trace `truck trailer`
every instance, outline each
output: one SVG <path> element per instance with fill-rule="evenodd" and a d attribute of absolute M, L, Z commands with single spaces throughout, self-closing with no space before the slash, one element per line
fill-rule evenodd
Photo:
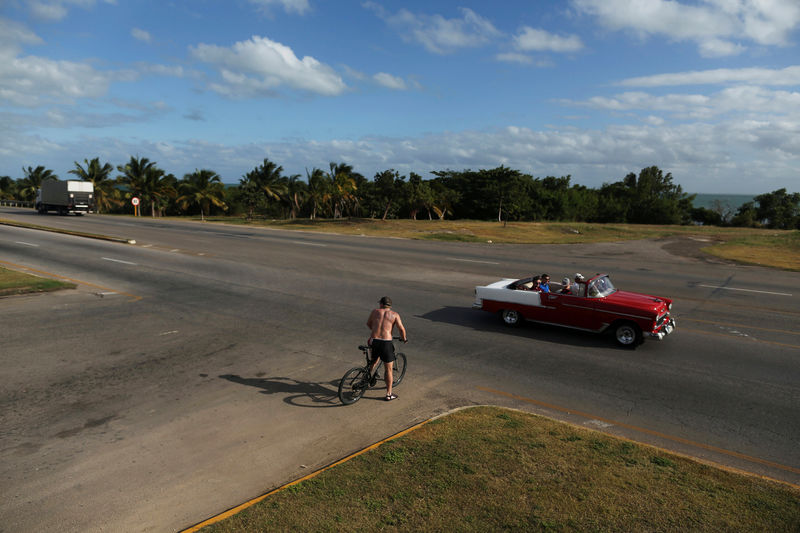
<path fill-rule="evenodd" d="M 69 180 L 64 181 L 56 180 L 45 180 L 37 191 L 35 208 L 39 214 L 45 214 L 49 211 L 56 211 L 61 215 L 72 213 L 81 215 L 94 210 L 94 197 L 93 184 L 87 181 Z"/>

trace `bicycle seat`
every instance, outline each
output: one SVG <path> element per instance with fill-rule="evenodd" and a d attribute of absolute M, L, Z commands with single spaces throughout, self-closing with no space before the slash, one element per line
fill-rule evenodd
<path fill-rule="evenodd" d="M 359 345 L 359 347 L 358 348 L 363 351 L 369 350 L 370 348 L 369 346 L 365 345 Z"/>

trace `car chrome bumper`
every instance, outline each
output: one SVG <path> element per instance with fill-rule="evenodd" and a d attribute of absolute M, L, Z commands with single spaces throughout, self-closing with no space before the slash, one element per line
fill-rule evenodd
<path fill-rule="evenodd" d="M 666 336 L 673 332 L 676 326 L 676 323 L 674 319 L 670 318 L 665 324 L 663 324 L 659 331 L 651 333 L 650 336 L 658 340 L 662 340 Z"/>

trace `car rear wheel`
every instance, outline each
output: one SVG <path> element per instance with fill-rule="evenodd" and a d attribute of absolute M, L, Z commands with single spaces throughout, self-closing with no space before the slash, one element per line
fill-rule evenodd
<path fill-rule="evenodd" d="M 622 322 L 615 327 L 614 332 L 616 342 L 621 346 L 629 348 L 634 348 L 641 342 L 642 336 L 640 328 L 635 324 L 631 322 Z"/>
<path fill-rule="evenodd" d="M 501 317 L 505 325 L 512 327 L 518 326 L 522 322 L 523 318 L 519 312 L 515 310 L 510 310 L 506 309 L 501 311 Z"/>

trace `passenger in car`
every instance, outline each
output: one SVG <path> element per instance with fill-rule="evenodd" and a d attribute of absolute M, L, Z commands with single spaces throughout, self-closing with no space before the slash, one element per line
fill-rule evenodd
<path fill-rule="evenodd" d="M 572 295 L 579 296 L 583 296 L 584 290 L 585 279 L 583 275 L 579 273 L 576 273 L 570 290 Z"/>
<path fill-rule="evenodd" d="M 571 283 L 569 278 L 567 277 L 566 277 L 562 279 L 562 287 L 559 292 L 559 293 L 564 294 L 570 294 L 571 290 Z"/>
<path fill-rule="evenodd" d="M 550 278 L 548 274 L 542 274 L 541 277 L 541 283 L 540 288 L 541 292 L 549 293 L 550 292 L 550 288 L 549 284 Z"/>

